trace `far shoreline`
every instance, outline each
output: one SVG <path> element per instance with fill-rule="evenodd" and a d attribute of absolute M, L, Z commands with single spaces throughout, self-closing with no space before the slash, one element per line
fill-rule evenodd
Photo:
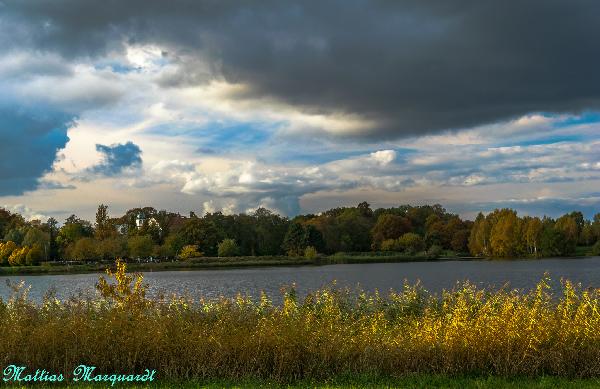
<path fill-rule="evenodd" d="M 465 261 L 534 261 L 548 259 L 580 259 L 594 257 L 585 255 L 580 255 L 565 257 L 525 258 L 503 259 L 495 259 L 483 257 L 461 256 L 447 256 L 433 257 L 425 255 L 410 256 L 406 255 L 334 255 L 319 257 L 315 259 L 309 259 L 302 257 L 272 256 L 264 257 L 215 257 L 197 258 L 186 260 L 155 262 L 147 262 L 127 261 L 128 269 L 133 272 L 187 271 L 277 267 L 291 266 L 293 267 L 333 265 L 338 264 L 391 263 L 418 262 Z M 107 269 L 114 269 L 114 263 L 104 263 L 89 264 L 62 264 L 10 267 L 0 267 L 0 276 L 51 275 L 105 273 Z"/>

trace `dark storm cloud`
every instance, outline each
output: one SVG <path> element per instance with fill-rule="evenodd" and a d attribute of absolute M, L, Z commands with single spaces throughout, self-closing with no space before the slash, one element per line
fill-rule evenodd
<path fill-rule="evenodd" d="M 232 82 L 242 82 L 250 85 L 249 97 L 270 96 L 297 106 L 305 111 L 327 113 L 357 113 L 378 123 L 370 134 L 382 138 L 472 126 L 511 118 L 534 111 L 571 112 L 599 108 L 600 26 L 600 3 L 592 1 L 392 1 L 342 0 L 311 2 L 249 1 L 165 1 L 159 0 L 108 1 L 60 0 L 52 1 L 6 0 L 3 9 L 5 24 L 19 26 L 10 39 L 15 43 L 58 52 L 65 57 L 93 57 L 121 47 L 122 42 L 160 44 L 168 58 L 181 64 L 181 71 L 162 81 L 163 85 L 177 85 L 207 81 L 206 68 L 198 65 L 208 62 L 209 68 Z"/>
<path fill-rule="evenodd" d="M 96 146 L 96 150 L 102 154 L 102 161 L 98 164 L 89 169 L 89 172 L 105 176 L 115 176 L 123 172 L 125 169 L 138 167 L 142 164 L 141 151 L 138 145 L 137 145 L 132 142 L 128 142 L 123 144 L 116 144 L 109 146 L 98 144 Z"/>
<path fill-rule="evenodd" d="M 21 107 L 7 106 L 0 106 L 0 196 L 9 195 L 19 195 L 26 191 L 36 189 L 40 183 L 39 178 L 45 173 L 50 170 L 55 159 L 57 151 L 65 146 L 68 140 L 67 131 L 73 119 L 70 115 L 52 110 L 44 110 L 40 108 L 34 110 Z"/>

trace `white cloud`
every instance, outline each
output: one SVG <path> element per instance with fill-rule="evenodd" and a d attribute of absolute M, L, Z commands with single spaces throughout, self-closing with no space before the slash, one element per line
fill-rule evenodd
<path fill-rule="evenodd" d="M 17 213 L 23 216 L 27 220 L 39 220 L 44 222 L 49 218 L 45 214 L 35 211 L 23 204 L 15 204 L 11 205 L 2 205 L 2 209 L 3 208 L 13 213 Z"/>
<path fill-rule="evenodd" d="M 375 162 L 381 166 L 385 166 L 388 165 L 396 159 L 396 152 L 393 150 L 382 150 L 371 153 L 370 156 Z"/>

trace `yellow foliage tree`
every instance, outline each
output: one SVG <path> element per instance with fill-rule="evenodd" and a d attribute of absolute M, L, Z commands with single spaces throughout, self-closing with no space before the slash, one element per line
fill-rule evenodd
<path fill-rule="evenodd" d="M 198 250 L 198 246 L 194 245 L 187 245 L 185 246 L 184 246 L 179 254 L 179 258 L 184 259 L 189 259 L 193 258 L 202 257 L 203 253 L 199 251 Z"/>
<path fill-rule="evenodd" d="M 26 246 L 23 246 L 23 247 L 15 249 L 11 254 L 8 259 L 8 263 L 12 266 L 21 266 L 26 264 L 26 259 L 29 252 L 30 248 Z"/>
<path fill-rule="evenodd" d="M 0 265 L 8 264 L 8 260 L 10 256 L 15 249 L 17 249 L 17 244 L 12 241 L 8 241 L 6 242 L 0 243 Z"/>

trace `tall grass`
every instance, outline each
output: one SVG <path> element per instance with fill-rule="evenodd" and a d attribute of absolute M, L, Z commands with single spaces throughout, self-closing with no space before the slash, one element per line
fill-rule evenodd
<path fill-rule="evenodd" d="M 81 364 L 95 365 L 100 372 L 129 372 L 156 368 L 159 379 L 269 379 L 288 382 L 298 379 L 320 379 L 341 374 L 363 374 L 399 376 L 409 373 L 522 375 L 551 375 L 567 377 L 600 377 L 600 298 L 598 290 L 584 290 L 566 281 L 558 292 L 551 291 L 548 280 L 543 280 L 529 294 L 506 290 L 488 292 L 466 283 L 438 296 L 431 296 L 418 286 L 406 285 L 402 291 L 384 295 L 328 288 L 318 291 L 299 301 L 293 289 L 285 290 L 282 305 L 276 305 L 264 294 L 257 301 L 241 295 L 234 299 L 196 300 L 177 296 L 152 300 L 145 297 L 145 287 L 140 276 L 126 274 L 125 264 L 119 264 L 112 283 L 102 279 L 98 283 L 99 297 L 95 299 L 75 298 L 61 302 L 48 295 L 40 305 L 28 300 L 25 287 L 17 288 L 11 300 L 0 302 L 0 365 L 18 364 L 66 373 Z"/>

